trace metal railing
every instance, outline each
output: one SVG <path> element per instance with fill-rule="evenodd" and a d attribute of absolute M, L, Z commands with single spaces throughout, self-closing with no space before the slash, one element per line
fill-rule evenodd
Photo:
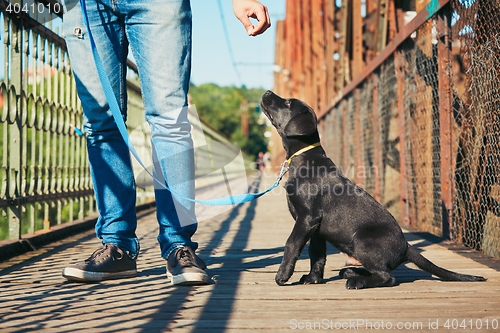
<path fill-rule="evenodd" d="M 95 202 L 87 155 L 86 138 L 77 132 L 82 129 L 83 113 L 76 89 L 64 40 L 59 34 L 63 23 L 58 15 L 45 12 L 40 17 L 18 10 L 9 10 L 8 5 L 14 3 L 19 4 L 18 9 L 24 6 L 20 0 L 0 1 L 0 20 L 4 65 L 0 73 L 0 128 L 1 141 L 0 150 L 2 184 L 0 190 L 0 239 L 17 239 L 40 230 L 49 230 L 52 226 L 96 215 Z M 196 150 L 195 159 L 196 185 L 202 195 L 205 188 L 216 188 L 221 178 L 219 174 L 223 168 L 226 185 L 221 186 L 226 189 L 228 179 L 238 183 L 237 177 L 245 177 L 244 172 L 251 167 L 251 161 L 241 153 L 241 163 L 234 168 L 234 160 L 240 152 L 239 148 L 198 117 L 195 107 L 191 107 L 189 115 L 193 125 L 192 132 L 195 142 L 204 146 Z M 128 102 L 127 124 L 131 141 L 137 151 L 147 159 L 150 155 L 150 128 L 144 118 L 143 105 L 136 66 L 128 60 L 127 84 Z M 154 201 L 154 188 L 152 180 L 137 162 L 133 162 L 137 188 L 137 204 Z M 45 0 L 45 6 L 54 6 L 54 0 Z"/>
<path fill-rule="evenodd" d="M 83 115 L 69 63 L 64 41 L 59 35 L 61 20 L 56 16 L 44 26 L 24 13 L 15 13 L 6 9 L 10 2 L 2 1 L 0 18 L 2 23 L 2 42 L 4 60 L 3 79 L 0 85 L 2 108 L 2 115 L 0 119 L 0 130 L 2 137 L 0 152 L 2 163 L 1 171 L 2 185 L 0 196 L 0 207 L 2 211 L 0 218 L 0 238 L 19 239 L 22 234 L 34 232 L 41 229 L 50 229 L 51 225 L 83 218 L 94 213 L 94 200 L 86 152 L 85 138 L 75 133 L 74 128 L 81 128 Z"/>
<path fill-rule="evenodd" d="M 374 197 L 385 205 L 401 223 L 462 243 L 500 258 L 500 183 L 498 179 L 500 168 L 500 81 L 500 7 L 497 1 L 437 1 L 420 1 L 424 8 L 412 15 L 413 20 L 394 29 L 394 21 L 387 19 L 390 28 L 381 29 L 375 40 L 379 40 L 381 35 L 390 37 L 380 50 L 371 53 L 366 50 L 357 58 L 355 46 L 345 56 L 349 61 L 328 63 L 321 73 L 312 72 L 313 77 L 323 77 L 319 84 L 309 89 L 314 92 L 312 102 L 319 110 L 319 124 L 322 142 L 328 154 L 344 171 L 346 175 L 367 189 Z M 311 95 L 301 95 L 304 79 L 286 71 L 287 77 L 280 73 L 278 88 L 285 95 L 294 93 L 307 101 Z M 304 59 L 317 56 L 323 52 L 331 52 L 326 38 L 335 34 L 336 25 L 329 26 L 325 24 L 324 29 L 332 28 L 333 32 L 318 32 L 325 42 L 321 48 L 294 51 Z M 340 71 L 345 79 L 342 85 L 327 85 L 332 101 L 322 98 L 323 83 Z M 324 8 L 334 7 L 334 17 L 341 17 L 345 6 L 335 7 L 332 2 L 320 0 Z M 377 14 L 381 15 L 381 4 L 387 4 L 389 11 L 380 16 L 390 16 L 392 1 L 379 1 L 378 9 L 372 6 Z M 345 44 L 344 30 L 338 30 L 340 38 Z M 352 43 L 356 43 L 356 31 L 351 31 Z M 367 13 L 364 23 L 366 28 L 371 22 Z M 297 64 L 286 57 L 281 62 L 286 66 L 287 62 Z M 331 58 L 331 54 L 318 57 Z"/>

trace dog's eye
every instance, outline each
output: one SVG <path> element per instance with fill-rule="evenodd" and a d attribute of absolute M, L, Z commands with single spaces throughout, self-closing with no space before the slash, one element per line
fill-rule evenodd
<path fill-rule="evenodd" d="M 291 101 L 290 100 L 286 100 L 284 104 L 285 104 L 286 107 L 290 107 L 291 105 Z"/>

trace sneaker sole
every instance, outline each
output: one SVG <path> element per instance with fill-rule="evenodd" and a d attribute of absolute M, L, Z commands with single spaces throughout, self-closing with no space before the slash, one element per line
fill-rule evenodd
<path fill-rule="evenodd" d="M 119 272 L 93 272 L 85 271 L 71 267 L 63 268 L 62 276 L 69 280 L 75 281 L 86 282 L 98 282 L 104 280 L 118 279 L 135 277 L 138 271 L 134 270 L 131 270 Z"/>
<path fill-rule="evenodd" d="M 171 284 L 176 285 L 204 285 L 211 284 L 210 279 L 206 273 L 185 273 L 173 276 L 168 270 L 167 272 L 167 276 L 170 280 Z"/>

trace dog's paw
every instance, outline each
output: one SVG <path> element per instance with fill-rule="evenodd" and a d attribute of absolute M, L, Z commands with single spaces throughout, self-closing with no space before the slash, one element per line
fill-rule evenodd
<path fill-rule="evenodd" d="M 349 268 L 344 268 L 339 271 L 339 277 L 343 279 L 347 279 L 354 276 L 358 276 Z"/>
<path fill-rule="evenodd" d="M 300 282 L 302 284 L 319 284 L 323 283 L 323 278 L 309 274 L 306 274 L 301 277 Z"/>
<path fill-rule="evenodd" d="M 346 284 L 346 289 L 361 289 L 365 288 L 365 279 L 359 276 L 354 276 L 356 277 L 351 277 L 347 279 Z"/>
<path fill-rule="evenodd" d="M 293 273 L 293 266 L 292 269 L 288 269 L 287 266 L 282 264 L 278 270 L 276 275 L 275 278 L 276 283 L 281 286 L 283 285 L 289 280 Z"/>
<path fill-rule="evenodd" d="M 363 276 L 368 277 L 372 274 L 365 269 L 363 268 L 351 267 L 347 267 L 349 268 L 344 268 L 340 270 L 339 275 L 342 279 L 347 279 L 353 277 L 359 276 Z"/>
<path fill-rule="evenodd" d="M 279 286 L 283 286 L 288 280 L 289 279 L 283 279 L 277 275 L 276 274 L 275 281 Z"/>

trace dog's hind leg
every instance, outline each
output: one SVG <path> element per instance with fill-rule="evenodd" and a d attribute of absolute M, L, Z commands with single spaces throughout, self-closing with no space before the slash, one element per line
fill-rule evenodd
<path fill-rule="evenodd" d="M 396 281 L 390 272 L 401 264 L 404 260 L 404 254 L 406 253 L 407 243 L 399 227 L 394 226 L 392 229 L 382 228 L 375 224 L 374 225 L 365 227 L 358 229 L 353 240 L 353 255 L 360 261 L 363 266 L 371 275 L 369 276 L 360 275 L 348 277 L 346 283 L 346 289 L 357 289 L 390 286 L 395 285 Z"/>
<path fill-rule="evenodd" d="M 358 289 L 379 287 L 383 287 L 394 286 L 396 282 L 395 278 L 388 272 L 384 271 L 378 271 L 374 272 L 371 272 L 371 276 L 363 276 L 359 275 L 357 276 L 349 277 L 346 282 L 346 289 Z"/>
<path fill-rule="evenodd" d="M 303 275 L 301 279 L 300 278 L 300 283 L 307 284 L 319 284 L 323 282 L 324 272 L 324 268 L 326 261 L 326 241 L 316 233 L 311 237 L 308 249 L 310 260 L 311 267 L 309 274 Z"/>
<path fill-rule="evenodd" d="M 348 267 L 340 270 L 339 275 L 341 278 L 346 279 L 357 276 L 364 276 L 368 277 L 372 275 L 369 271 L 364 268 L 360 267 Z"/>

